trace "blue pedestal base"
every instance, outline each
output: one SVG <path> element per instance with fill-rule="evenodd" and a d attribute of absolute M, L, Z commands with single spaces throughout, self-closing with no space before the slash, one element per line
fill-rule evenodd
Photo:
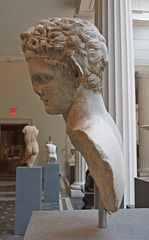
<path fill-rule="evenodd" d="M 59 164 L 45 164 L 44 169 L 44 209 L 47 210 L 58 210 L 59 208 Z"/>
<path fill-rule="evenodd" d="M 42 167 L 30 167 L 32 168 L 26 167 L 18 167 L 16 171 L 16 192 L 15 213 L 15 235 L 24 235 L 30 218 L 33 210 L 41 210 L 41 206 L 42 188 Z"/>

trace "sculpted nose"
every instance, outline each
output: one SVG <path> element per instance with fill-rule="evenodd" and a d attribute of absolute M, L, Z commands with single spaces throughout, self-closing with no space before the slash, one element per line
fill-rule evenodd
<path fill-rule="evenodd" d="M 33 86 L 35 93 L 39 95 L 40 97 L 41 95 L 42 97 L 43 93 L 41 88 L 36 86 L 37 85 L 33 85 Z"/>

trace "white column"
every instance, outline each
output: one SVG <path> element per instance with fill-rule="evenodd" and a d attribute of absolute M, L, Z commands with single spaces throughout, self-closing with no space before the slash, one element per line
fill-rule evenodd
<path fill-rule="evenodd" d="M 146 129 L 140 128 L 144 125 L 149 125 L 149 82 L 149 72 L 145 73 L 143 72 L 139 72 L 138 87 L 138 97 L 139 115 L 139 151 L 138 168 L 138 172 L 140 176 L 149 176 L 149 131 L 144 130 Z"/>
<path fill-rule="evenodd" d="M 131 0 L 96 0 L 95 11 L 95 22 L 100 31 L 105 38 L 107 43 L 109 54 L 109 63 L 103 76 L 103 96 L 107 109 L 114 120 L 122 136 L 124 148 L 124 155 L 126 178 L 124 197 L 124 205 L 130 204 L 134 204 L 134 179 L 137 175 L 136 158 L 136 124 L 135 101 L 135 89 L 134 66 L 133 43 L 132 13 Z"/>
<path fill-rule="evenodd" d="M 72 197 L 83 197 L 84 195 L 82 191 L 80 190 L 84 187 L 85 181 L 86 165 L 85 159 L 82 156 L 78 150 L 76 150 L 75 155 L 75 181 L 70 187 L 71 198 Z"/>

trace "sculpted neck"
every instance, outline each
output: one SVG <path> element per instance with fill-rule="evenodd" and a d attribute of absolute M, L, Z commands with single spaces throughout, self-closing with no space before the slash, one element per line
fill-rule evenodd
<path fill-rule="evenodd" d="M 66 123 L 67 127 L 71 128 L 82 127 L 80 126 L 88 125 L 91 121 L 96 119 L 102 114 L 106 113 L 106 110 L 103 101 L 102 96 L 100 93 L 96 93 L 90 90 L 84 88 L 80 90 L 73 104 L 69 110 L 65 113 L 63 115 L 64 119 Z"/>
<path fill-rule="evenodd" d="M 66 123 L 66 129 L 67 133 L 71 131 L 79 130 L 84 131 L 88 131 L 88 129 L 93 129 L 91 130 L 99 131 L 99 129 L 102 125 L 104 121 L 104 123 L 106 127 L 107 128 L 111 131 L 117 140 L 121 148 L 123 148 L 122 145 L 122 140 L 119 132 L 117 127 L 116 127 L 115 123 L 112 118 L 107 111 L 104 104 L 102 96 L 100 93 L 94 93 L 93 91 L 85 89 L 82 89 L 77 96 L 73 104 L 69 110 L 65 113 L 63 115 L 64 119 Z"/>

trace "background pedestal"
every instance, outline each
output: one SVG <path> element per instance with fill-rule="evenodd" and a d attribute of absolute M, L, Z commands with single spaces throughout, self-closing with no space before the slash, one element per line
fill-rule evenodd
<path fill-rule="evenodd" d="M 26 167 L 18 167 L 16 171 L 16 192 L 15 213 L 15 235 L 24 235 L 30 218 L 33 210 L 40 210 L 41 208 L 42 185 L 42 167 L 30 167 L 32 168 Z"/>
<path fill-rule="evenodd" d="M 149 208 L 149 177 L 143 177 L 145 178 L 141 177 L 143 178 L 135 178 L 135 208 Z"/>
<path fill-rule="evenodd" d="M 37 240 L 50 240 L 48 239 L 57 240 L 91 240 L 121 240 L 119 239 L 128 240 L 132 239 L 139 240 L 148 240 L 149 234 L 149 209 L 121 210 L 116 213 L 107 216 L 108 223 L 107 228 L 103 229 L 98 228 L 98 210 L 86 210 L 64 211 L 43 211 L 33 212 L 25 235 L 24 240 L 30 240 L 28 239 Z"/>
<path fill-rule="evenodd" d="M 44 208 L 48 210 L 54 210 L 59 209 L 59 164 L 45 164 L 44 167 Z"/>

